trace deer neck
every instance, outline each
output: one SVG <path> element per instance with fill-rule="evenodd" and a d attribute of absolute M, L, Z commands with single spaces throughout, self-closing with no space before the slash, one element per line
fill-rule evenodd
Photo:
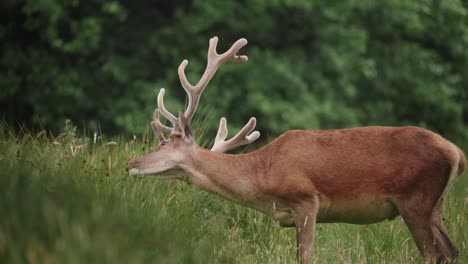
<path fill-rule="evenodd" d="M 253 153 L 237 155 L 224 154 L 197 147 L 190 159 L 179 166 L 189 174 L 188 181 L 198 188 L 214 193 L 228 200 L 245 205 L 251 201 L 256 199 L 259 193 L 258 188 L 259 184 L 258 181 L 257 172 L 260 171 L 261 161 L 258 156 Z"/>

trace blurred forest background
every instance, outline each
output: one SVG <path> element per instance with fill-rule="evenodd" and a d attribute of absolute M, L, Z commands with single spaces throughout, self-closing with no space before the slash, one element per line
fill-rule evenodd
<path fill-rule="evenodd" d="M 231 128 L 239 129 L 251 116 L 256 116 L 264 139 L 294 128 L 320 129 L 348 127 L 362 125 L 414 125 L 426 127 L 442 134 L 458 144 L 468 145 L 468 1 L 398 0 L 381 1 L 365 0 L 333 1 L 318 0 L 228 1 L 210 0 L 160 1 L 108 0 L 1 0 L 0 8 L 0 117 L 13 127 L 24 125 L 31 129 L 44 128 L 59 132 L 67 119 L 92 131 L 100 130 L 107 134 L 141 133 L 151 118 L 159 88 L 166 88 L 166 105 L 174 112 L 183 108 L 185 95 L 177 76 L 177 68 L 182 59 L 188 59 L 187 76 L 193 82 L 197 81 L 205 67 L 209 37 L 219 36 L 218 52 L 224 51 L 238 38 L 245 37 L 250 42 L 241 52 L 249 56 L 249 62 L 242 64 L 229 64 L 222 67 L 205 91 L 200 104 L 208 114 L 206 126 L 212 134 L 216 131 L 219 118 L 226 115 Z"/>

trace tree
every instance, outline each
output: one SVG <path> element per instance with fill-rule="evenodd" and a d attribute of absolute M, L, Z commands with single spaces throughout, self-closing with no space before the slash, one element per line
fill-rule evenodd
<path fill-rule="evenodd" d="M 91 129 L 98 129 L 99 122 L 107 134 L 122 131 L 140 131 L 148 122 L 154 109 L 157 89 L 167 87 L 167 105 L 174 111 L 184 108 L 185 95 L 178 82 L 176 68 L 185 57 L 191 61 L 186 71 L 190 80 L 198 80 L 204 68 L 208 39 L 215 35 L 220 37 L 219 50 L 224 49 L 241 36 L 249 39 L 249 45 L 243 50 L 251 59 L 245 64 L 223 66 L 205 92 L 201 104 L 212 110 L 206 123 L 210 134 L 215 132 L 218 117 L 227 115 L 231 125 L 237 128 L 246 122 L 250 116 L 258 116 L 258 127 L 268 138 L 293 128 L 336 128 L 363 125 L 416 125 L 428 127 L 454 140 L 467 143 L 468 70 L 468 8 L 466 3 L 457 1 L 432 2 L 395 0 L 382 2 L 368 1 L 341 1 L 334 3 L 327 1 L 181 1 L 160 3 L 133 1 L 118 1 L 40 0 L 23 2 L 10 0 L 2 4 L 0 33 L 2 53 L 0 63 L 0 107 L 7 122 L 13 124 L 18 121 L 31 126 L 40 124 L 53 130 L 61 127 L 66 117 L 78 123 L 85 121 Z"/>

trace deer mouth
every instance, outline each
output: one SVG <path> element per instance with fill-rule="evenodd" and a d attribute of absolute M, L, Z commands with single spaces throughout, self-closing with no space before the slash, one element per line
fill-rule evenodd
<path fill-rule="evenodd" d="M 133 168 L 129 170 L 129 175 L 132 176 L 144 178 L 151 178 L 170 179 L 174 179 L 183 177 L 181 170 L 177 169 L 171 169 L 164 171 L 155 173 L 151 172 L 146 172 L 142 170 L 135 168 Z"/>
<path fill-rule="evenodd" d="M 133 168 L 128 171 L 128 172 L 130 176 L 140 176 L 143 174 L 141 174 L 139 169 L 135 168 Z"/>

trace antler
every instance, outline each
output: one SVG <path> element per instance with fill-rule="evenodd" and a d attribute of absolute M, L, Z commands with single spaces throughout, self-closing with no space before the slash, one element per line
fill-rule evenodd
<path fill-rule="evenodd" d="M 226 123 L 226 118 L 220 118 L 220 123 L 217 135 L 216 134 L 215 142 L 211 150 L 215 152 L 219 152 L 221 153 L 238 147 L 244 145 L 248 144 L 254 141 L 259 138 L 260 134 L 258 131 L 250 132 L 255 128 L 256 120 L 253 116 L 249 121 L 234 137 L 227 141 L 225 141 L 228 134 L 228 131 Z"/>
<path fill-rule="evenodd" d="M 183 60 L 178 69 L 179 78 L 182 85 L 188 96 L 188 105 L 184 115 L 188 125 L 194 114 L 199 102 L 201 94 L 220 66 L 227 61 L 240 62 L 244 62 L 248 60 L 248 56 L 242 55 L 240 56 L 236 54 L 241 48 L 247 44 L 247 40 L 243 38 L 236 41 L 229 50 L 221 54 L 216 53 L 216 49 L 218 41 L 217 37 L 210 38 L 207 60 L 207 66 L 199 82 L 194 86 L 189 83 L 185 74 L 185 69 L 188 63 L 188 60 Z M 158 106 L 162 115 L 168 119 L 173 125 L 173 131 L 179 131 L 180 127 L 178 118 L 169 112 L 166 108 L 163 101 L 165 90 L 162 88 L 159 93 L 158 98 Z"/>
<path fill-rule="evenodd" d="M 153 130 L 158 137 L 158 138 L 160 142 L 164 140 L 165 140 L 165 138 L 163 132 L 171 132 L 172 130 L 172 128 L 166 126 L 161 123 L 159 119 L 159 111 L 157 108 L 154 112 L 153 116 L 153 120 L 151 123 Z"/>
<path fill-rule="evenodd" d="M 210 39 L 207 58 L 208 58 L 207 66 L 203 75 L 199 81 L 195 86 L 191 85 L 187 79 L 185 73 L 185 69 L 189 61 L 185 60 L 179 65 L 178 73 L 181 83 L 187 94 L 189 99 L 188 106 L 185 112 L 185 116 L 188 121 L 190 121 L 198 105 L 201 94 L 220 66 L 227 61 L 240 62 L 244 62 L 248 60 L 248 57 L 244 55 L 241 56 L 235 55 L 241 48 L 247 44 L 247 40 L 243 38 L 236 41 L 229 50 L 222 54 L 218 54 L 216 51 L 218 40 L 217 36 Z"/>
<path fill-rule="evenodd" d="M 182 132 L 181 126 L 179 118 L 185 119 L 185 125 L 189 124 L 196 110 L 202 93 L 211 79 L 222 64 L 229 61 L 238 62 L 244 62 L 248 60 L 248 57 L 244 55 L 235 55 L 239 50 L 247 44 L 247 40 L 243 38 L 236 41 L 229 50 L 221 54 L 217 53 L 216 49 L 218 41 L 217 37 L 210 38 L 207 59 L 207 66 L 201 78 L 195 86 L 190 84 L 185 74 L 185 69 L 188 64 L 188 60 L 183 60 L 178 69 L 178 73 L 181 84 L 186 92 L 188 97 L 188 105 L 186 110 L 182 116 L 177 117 L 168 111 L 164 104 L 164 99 L 165 89 L 161 87 L 157 101 L 159 109 L 155 110 L 151 124 L 153 129 L 160 141 L 165 140 L 163 132 L 173 133 Z M 225 140 L 228 134 L 226 122 L 226 118 L 221 118 L 218 132 L 213 146 L 211 150 L 217 152 L 224 152 L 252 142 L 259 138 L 260 133 L 257 131 L 252 132 L 256 124 L 256 119 L 252 117 L 249 121 L 234 137 L 227 141 Z M 159 119 L 159 112 L 172 123 L 172 128 L 162 124 Z"/>

